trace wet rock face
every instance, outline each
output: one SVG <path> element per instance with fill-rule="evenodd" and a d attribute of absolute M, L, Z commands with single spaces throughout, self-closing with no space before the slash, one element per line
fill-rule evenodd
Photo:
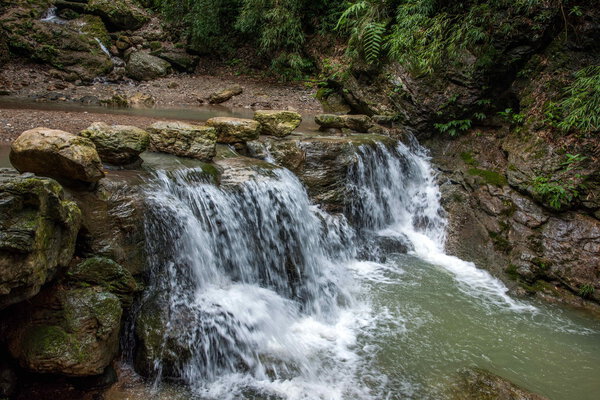
<path fill-rule="evenodd" d="M 142 273 L 145 267 L 144 222 L 145 205 L 138 181 L 128 181 L 110 177 L 100 181 L 98 187 L 94 192 L 75 191 L 70 194 L 78 202 L 82 215 L 82 226 L 77 243 L 77 254 L 87 257 L 100 256 L 107 257 L 117 262 L 134 275 Z"/>
<path fill-rule="evenodd" d="M 126 75 L 131 78 L 140 81 L 145 81 L 154 79 L 165 76 L 171 72 L 171 64 L 163 59 L 142 51 L 134 53 L 130 56 L 126 66 Z"/>
<path fill-rule="evenodd" d="M 133 163 L 139 160 L 139 154 L 146 150 L 150 143 L 149 134 L 145 131 L 134 126 L 116 125 L 111 126 L 103 122 L 95 122 L 80 133 L 81 136 L 88 138 L 94 143 L 102 161 L 116 165 L 124 165 Z"/>
<path fill-rule="evenodd" d="M 82 376 L 99 375 L 118 353 L 118 337 L 122 312 L 121 304 L 116 296 L 98 287 L 89 287 L 80 289 L 57 286 L 40 294 L 29 302 L 15 306 L 14 315 L 7 322 L 3 336 L 12 357 L 17 360 L 21 367 L 37 373 L 51 373 L 72 376 Z"/>
<path fill-rule="evenodd" d="M 528 391 L 501 377 L 481 369 L 473 368 L 475 369 L 466 369 L 460 372 L 459 382 L 454 386 L 451 398 L 454 400 L 548 400 L 547 398 Z"/>
<path fill-rule="evenodd" d="M 158 151 L 186 157 L 196 158 L 205 161 L 209 161 L 215 156 L 217 135 L 215 129 L 211 127 L 198 125 L 194 125 L 181 122 L 158 122 L 151 125 L 147 130 L 150 136 L 151 147 Z"/>
<path fill-rule="evenodd" d="M 31 172 L 43 176 L 49 176 L 55 178 L 92 183 L 96 182 L 104 176 L 103 168 L 94 143 L 90 140 L 64 131 L 45 128 L 40 127 L 23 132 L 11 145 L 10 160 L 13 166 L 21 172 Z"/>
<path fill-rule="evenodd" d="M 444 143 L 439 142 L 433 146 L 433 161 L 442 169 L 443 177 L 441 181 L 442 203 L 449 216 L 447 251 L 464 259 L 476 262 L 479 266 L 490 270 L 497 276 L 511 279 L 525 288 L 527 292 L 577 305 L 587 305 L 583 299 L 600 302 L 600 223 L 590 210 L 575 210 L 559 212 L 528 196 L 526 175 L 518 175 L 516 168 L 509 168 L 516 155 L 505 155 L 503 141 L 489 136 L 476 137 L 470 136 Z M 532 161 L 531 165 L 537 165 L 545 161 L 552 165 L 552 157 L 541 157 Z M 524 141 L 519 149 L 524 152 L 530 151 L 531 142 Z M 503 178 L 505 172 L 509 178 Z"/>
<path fill-rule="evenodd" d="M 243 143 L 248 141 L 257 139 L 259 135 L 259 123 L 255 120 L 227 117 L 215 117 L 206 121 L 207 125 L 215 128 L 217 135 L 217 142 L 229 144 L 238 143 Z"/>
<path fill-rule="evenodd" d="M 5 170 L 0 172 L 0 309 L 29 298 L 38 293 L 42 285 L 52 278 L 58 268 L 68 265 L 74 253 L 76 236 L 79 229 L 81 216 L 78 208 L 74 202 L 64 200 L 63 191 L 60 185 L 51 179 L 21 175 Z"/>
<path fill-rule="evenodd" d="M 290 135 L 301 123 L 302 119 L 300 114 L 292 111 L 264 110 L 257 110 L 254 115 L 254 119 L 260 123 L 260 133 L 264 135 L 269 135 L 279 137 L 284 137 Z"/>
<path fill-rule="evenodd" d="M 394 140 L 388 137 L 375 135 L 351 135 L 346 137 L 304 136 L 300 138 L 294 137 L 284 140 L 262 137 L 259 142 L 249 143 L 250 152 L 255 156 L 264 158 L 272 157 L 276 163 L 294 172 L 306 187 L 310 197 L 329 211 L 340 212 L 344 210 L 346 183 L 349 169 L 357 160 L 356 152 L 360 145 L 373 146 L 379 143 L 393 146 Z"/>

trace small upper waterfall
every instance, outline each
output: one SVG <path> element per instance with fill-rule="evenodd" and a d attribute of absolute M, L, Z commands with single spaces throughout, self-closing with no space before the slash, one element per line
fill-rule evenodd
<path fill-rule="evenodd" d="M 509 297 L 505 285 L 486 271 L 477 268 L 473 263 L 445 254 L 444 245 L 446 234 L 446 223 L 445 214 L 440 203 L 440 194 L 435 175 L 425 151 L 419 144 L 413 143 L 409 146 L 399 142 L 396 148 L 390 149 L 382 145 L 375 147 L 362 147 L 360 156 L 350 175 L 351 199 L 349 203 L 349 212 L 352 219 L 358 227 L 377 239 L 390 238 L 405 242 L 410 252 L 426 261 L 444 268 L 453 274 L 461 287 L 472 296 L 479 296 L 517 310 L 534 310 L 532 306 L 522 304 Z"/>

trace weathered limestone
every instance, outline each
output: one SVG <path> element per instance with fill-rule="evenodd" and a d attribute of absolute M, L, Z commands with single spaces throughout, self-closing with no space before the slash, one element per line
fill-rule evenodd
<path fill-rule="evenodd" d="M 217 136 L 215 129 L 212 127 L 196 125 L 180 122 L 156 122 L 147 129 L 150 135 L 151 147 L 155 150 L 180 156 L 190 157 L 205 161 L 209 161 L 215 156 Z"/>
<path fill-rule="evenodd" d="M 139 160 L 139 154 L 146 150 L 150 142 L 149 134 L 145 131 L 134 126 L 116 125 L 111 126 L 103 122 L 95 122 L 80 133 L 81 136 L 88 138 L 93 141 L 102 161 L 116 165 L 121 165 L 130 164 Z"/>
<path fill-rule="evenodd" d="M 39 175 L 93 183 L 104 177 L 103 167 L 93 142 L 89 139 L 63 131 L 40 127 L 23 132 L 11 145 L 10 160 L 14 167 L 21 172 L 31 172 Z"/>
<path fill-rule="evenodd" d="M 225 89 L 211 94 L 208 99 L 210 104 L 219 104 L 227 101 L 233 97 L 239 95 L 243 93 L 243 88 L 237 84 L 233 86 Z"/>
<path fill-rule="evenodd" d="M 230 144 L 235 143 L 243 143 L 248 141 L 257 139 L 259 135 L 259 122 L 253 120 L 247 119 L 227 117 L 215 117 L 206 121 L 207 125 L 215 128 L 217 135 L 217 142 Z"/>
<path fill-rule="evenodd" d="M 154 79 L 165 76 L 171 72 L 171 64 L 165 60 L 142 51 L 134 53 L 130 56 L 126 66 L 126 75 L 131 78 L 140 81 L 145 81 Z"/>
<path fill-rule="evenodd" d="M 254 119 L 260 123 L 260 133 L 264 135 L 269 135 L 279 137 L 285 137 L 292 133 L 300 124 L 302 120 L 301 116 L 299 113 L 291 111 L 267 110 L 257 110 L 254 115 Z"/>
<path fill-rule="evenodd" d="M 315 116 L 315 121 L 323 130 L 330 129 L 349 129 L 349 130 L 361 133 L 367 133 L 374 124 L 370 117 L 363 115 L 347 115 L 325 114 L 322 114 Z"/>

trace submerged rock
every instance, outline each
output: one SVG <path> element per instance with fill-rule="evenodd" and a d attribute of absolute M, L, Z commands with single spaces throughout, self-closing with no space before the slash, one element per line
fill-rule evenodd
<path fill-rule="evenodd" d="M 269 110 L 257 110 L 254 115 L 254 119 L 260 123 L 260 133 L 264 135 L 270 135 L 278 137 L 284 137 L 292 133 L 300 124 L 302 120 L 301 116 L 299 113 L 291 111 Z"/>
<path fill-rule="evenodd" d="M 219 104 L 227 101 L 233 97 L 239 95 L 243 93 L 243 88 L 237 84 L 233 86 L 225 89 L 211 94 L 208 99 L 210 104 Z"/>
<path fill-rule="evenodd" d="M 10 353 L 18 362 L 21 367 L 37 373 L 50 373 L 71 376 L 88 376 L 101 374 L 118 353 L 118 339 L 122 309 L 118 297 L 97 287 L 77 289 L 58 286 L 42 293 L 29 302 L 17 306 L 3 333 Z"/>
<path fill-rule="evenodd" d="M 148 129 L 150 136 L 151 147 L 158 151 L 176 155 L 194 158 L 206 161 L 210 161 L 215 156 L 217 136 L 216 131 L 213 127 L 196 125 L 180 122 L 155 122 Z"/>
<path fill-rule="evenodd" d="M 469 369 L 471 368 L 460 371 L 460 380 L 453 390 L 452 397 L 453 400 L 548 400 L 547 398 L 528 391 L 501 377 L 482 369 L 477 368 Z"/>
<path fill-rule="evenodd" d="M 94 143 L 102 161 L 116 165 L 130 164 L 139 161 L 139 154 L 146 150 L 150 143 L 149 134 L 145 131 L 134 126 L 116 125 L 111 126 L 103 122 L 95 122 L 79 134 L 82 136 L 91 139 Z"/>
<path fill-rule="evenodd" d="M 361 133 L 367 133 L 374 124 L 370 117 L 363 115 L 347 115 L 325 114 L 321 114 L 316 116 L 315 117 L 315 122 L 319 125 L 321 130 L 334 129 L 349 129 L 349 130 Z"/>
<path fill-rule="evenodd" d="M 257 139 L 259 135 L 259 123 L 253 120 L 247 119 L 227 117 L 215 117 L 206 121 L 207 125 L 215 128 L 217 135 L 217 143 L 241 143 Z"/>
<path fill-rule="evenodd" d="M 44 176 L 93 183 L 104 177 L 103 167 L 93 142 L 89 139 L 72 134 L 68 132 L 40 127 L 23 132 L 11 145 L 10 160 L 13 166 L 21 172 L 31 172 Z"/>
<path fill-rule="evenodd" d="M 62 187 L 55 181 L 51 179 L 20 175 L 5 170 L 0 172 L 0 309 L 29 298 L 37 294 L 44 283 L 51 279 L 59 267 L 67 266 L 74 253 L 76 236 L 80 225 L 80 211 L 74 202 L 64 200 Z"/>
<path fill-rule="evenodd" d="M 171 64 L 163 59 L 142 51 L 134 53 L 130 56 L 126 66 L 126 75 L 131 78 L 140 81 L 150 80 L 165 76 L 171 72 Z"/>

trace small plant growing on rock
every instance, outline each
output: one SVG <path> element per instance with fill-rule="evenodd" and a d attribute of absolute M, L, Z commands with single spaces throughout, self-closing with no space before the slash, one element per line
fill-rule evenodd
<path fill-rule="evenodd" d="M 579 289 L 579 293 L 578 291 L 579 296 L 583 298 L 587 298 L 591 297 L 594 293 L 595 289 L 593 285 L 589 284 L 583 284 Z"/>
<path fill-rule="evenodd" d="M 458 135 L 461 133 L 466 131 L 471 128 L 473 122 L 469 119 L 465 119 L 461 120 L 453 120 L 446 123 L 442 123 L 434 124 L 434 126 L 439 132 L 443 133 L 447 133 L 453 137 Z"/>

